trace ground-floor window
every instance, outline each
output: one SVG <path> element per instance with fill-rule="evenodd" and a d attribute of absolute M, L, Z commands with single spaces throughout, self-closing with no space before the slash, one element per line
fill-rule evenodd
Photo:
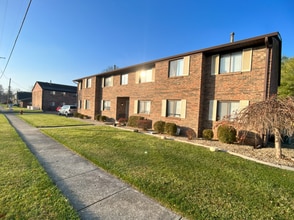
<path fill-rule="evenodd" d="M 143 114 L 150 114 L 151 106 L 151 101 L 138 101 L 138 113 Z"/>

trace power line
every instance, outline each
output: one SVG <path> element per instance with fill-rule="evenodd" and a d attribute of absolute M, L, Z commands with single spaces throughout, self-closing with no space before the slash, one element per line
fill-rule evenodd
<path fill-rule="evenodd" d="M 5 66 L 0 77 L 0 79 L 2 78 L 5 72 L 8 65 L 13 52 L 17 42 L 19 36 L 21 31 L 26 18 L 28 12 L 31 4 L 32 0 L 30 0 L 30 1 L 26 10 L 26 12 L 23 19 L 19 30 L 17 36 L 15 40 L 11 51 Z"/>

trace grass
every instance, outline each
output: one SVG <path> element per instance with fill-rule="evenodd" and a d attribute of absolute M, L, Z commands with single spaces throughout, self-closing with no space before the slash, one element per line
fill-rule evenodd
<path fill-rule="evenodd" d="M 23 142 L 4 116 L 5 115 L 0 114 L 0 144 L 0 219 L 79 219 L 78 214 L 73 209 L 66 199 L 52 182 L 44 170 Z"/>
<path fill-rule="evenodd" d="M 23 108 L 15 106 L 14 105 L 11 109 L 9 108 L 8 108 L 6 104 L 1 104 L 1 108 L 2 106 L 3 110 L 7 111 L 8 110 L 9 112 L 20 113 L 20 111 L 23 111 L 25 113 L 42 113 L 42 110 L 31 110 L 27 108 Z"/>
<path fill-rule="evenodd" d="M 26 114 L 24 113 L 23 115 L 19 115 L 19 117 L 23 119 L 32 125 L 39 128 L 44 127 L 60 127 L 88 125 L 90 125 L 90 123 L 80 120 L 73 119 L 69 117 L 61 116 L 56 115 L 58 114 Z"/>
<path fill-rule="evenodd" d="M 166 206 L 190 219 L 291 219 L 294 214 L 294 172 L 274 168 L 252 162 L 224 153 L 210 151 L 201 147 L 169 140 L 163 140 L 147 135 L 122 130 L 107 126 L 86 126 L 63 129 L 51 128 L 42 131 L 80 154 L 94 163 L 127 182 L 146 194 L 154 198 Z M 23 115 L 24 120 L 34 120 L 28 115 Z M 56 127 L 59 122 L 55 121 Z"/>

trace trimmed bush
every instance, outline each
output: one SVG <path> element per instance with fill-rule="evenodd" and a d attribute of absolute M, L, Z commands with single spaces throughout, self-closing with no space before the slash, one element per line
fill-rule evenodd
<path fill-rule="evenodd" d="M 196 133 L 193 129 L 189 128 L 185 131 L 185 132 L 188 139 L 188 140 L 192 140 L 192 139 L 196 138 Z"/>
<path fill-rule="evenodd" d="M 144 119 L 142 120 L 138 120 L 138 128 L 142 128 L 144 130 L 151 129 L 152 127 L 152 120 Z"/>
<path fill-rule="evenodd" d="M 145 118 L 141 116 L 130 116 L 128 121 L 127 125 L 131 127 L 138 127 L 138 122 L 139 120 L 143 120 Z"/>
<path fill-rule="evenodd" d="M 237 133 L 235 128 L 231 126 L 225 125 L 220 125 L 217 130 L 217 135 L 220 142 L 231 144 L 235 142 L 236 142 L 236 133 Z"/>
<path fill-rule="evenodd" d="M 164 133 L 165 129 L 165 122 L 163 121 L 158 121 L 154 123 L 154 127 L 153 125 L 155 131 L 159 133 Z"/>
<path fill-rule="evenodd" d="M 100 119 L 102 122 L 106 122 L 108 119 L 108 117 L 103 115 L 100 117 Z"/>
<path fill-rule="evenodd" d="M 212 130 L 210 129 L 204 129 L 202 133 L 202 137 L 207 140 L 211 140 L 212 139 L 214 134 Z"/>
<path fill-rule="evenodd" d="M 165 123 L 165 125 L 164 129 L 165 133 L 169 134 L 170 135 L 175 136 L 177 131 L 177 125 L 174 123 Z"/>
<path fill-rule="evenodd" d="M 100 121 L 101 115 L 99 114 L 95 116 L 95 119 L 98 121 Z"/>

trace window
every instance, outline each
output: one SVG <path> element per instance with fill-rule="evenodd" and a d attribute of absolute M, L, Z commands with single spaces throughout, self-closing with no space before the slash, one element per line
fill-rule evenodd
<path fill-rule="evenodd" d="M 82 90 L 82 82 L 79 82 L 79 90 Z"/>
<path fill-rule="evenodd" d="M 240 102 L 238 101 L 219 101 L 217 104 L 217 120 L 221 120 L 225 118 L 226 117 L 230 117 L 232 120 L 234 117 L 234 115 L 236 115 L 239 109 L 239 106 Z"/>
<path fill-rule="evenodd" d="M 169 77 L 171 77 L 184 76 L 189 75 L 189 70 L 190 56 L 186 56 L 186 57 L 179 59 L 171 61 L 170 60 L 169 67 Z"/>
<path fill-rule="evenodd" d="M 252 48 L 248 48 L 250 49 L 245 49 L 242 51 L 235 52 L 233 53 L 229 53 L 221 55 L 217 54 L 212 56 L 211 69 L 211 75 L 215 75 L 220 74 L 234 72 L 242 72 L 251 71 L 252 50 Z"/>
<path fill-rule="evenodd" d="M 128 83 L 128 74 L 122 74 L 121 77 L 121 85 L 127 85 Z"/>
<path fill-rule="evenodd" d="M 66 92 L 62 92 L 62 95 L 65 96 L 66 96 Z"/>
<path fill-rule="evenodd" d="M 84 105 L 84 109 L 90 109 L 90 100 L 85 100 Z"/>
<path fill-rule="evenodd" d="M 183 75 L 183 59 L 177 59 L 179 60 L 170 61 L 169 72 L 169 77 L 172 77 L 179 76 Z"/>
<path fill-rule="evenodd" d="M 181 100 L 168 100 L 167 103 L 167 116 L 170 117 L 181 117 Z"/>
<path fill-rule="evenodd" d="M 110 110 L 110 101 L 108 100 L 103 100 L 103 106 L 102 110 Z"/>
<path fill-rule="evenodd" d="M 138 113 L 143 114 L 150 114 L 151 105 L 151 101 L 138 101 Z"/>
<path fill-rule="evenodd" d="M 140 83 L 151 82 L 153 81 L 152 70 L 153 69 L 150 69 L 146 70 L 142 70 L 140 73 L 139 77 L 139 81 Z"/>
<path fill-rule="evenodd" d="M 229 54 L 222 55 L 220 59 L 220 73 L 236 72 L 240 72 L 241 71 L 242 63 L 242 52 L 240 51 L 241 52 L 237 52 Z"/>
<path fill-rule="evenodd" d="M 51 91 L 50 93 L 51 95 L 55 95 L 57 93 L 55 91 Z"/>
<path fill-rule="evenodd" d="M 50 105 L 50 106 L 54 107 L 55 106 L 55 102 L 51 102 Z"/>
<path fill-rule="evenodd" d="M 91 88 L 91 78 L 87 78 L 89 79 L 85 79 L 85 88 Z"/>
<path fill-rule="evenodd" d="M 113 77 L 111 76 L 109 77 L 105 77 L 104 80 L 104 85 L 102 86 L 106 87 L 114 85 L 113 84 L 113 79 L 112 81 Z"/>
<path fill-rule="evenodd" d="M 78 108 L 81 109 L 82 107 L 82 100 L 79 100 L 78 103 Z"/>

